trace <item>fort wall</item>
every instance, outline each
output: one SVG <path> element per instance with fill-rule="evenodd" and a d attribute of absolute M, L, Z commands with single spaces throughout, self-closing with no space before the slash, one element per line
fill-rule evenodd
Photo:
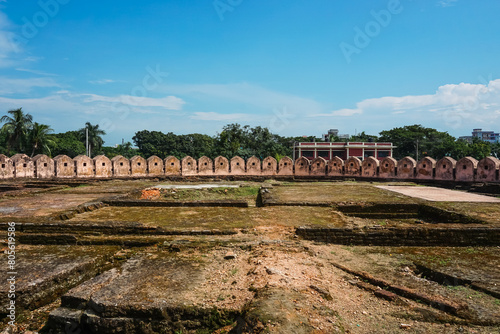
<path fill-rule="evenodd" d="M 198 160 L 188 156 L 180 160 L 172 156 L 167 157 L 164 161 L 154 155 L 147 159 L 137 156 L 129 160 L 120 155 L 110 159 L 102 155 L 91 159 L 85 156 L 78 156 L 73 159 L 62 155 L 52 159 L 45 155 L 38 155 L 32 158 L 22 154 L 18 154 L 10 158 L 0 154 L 0 179 L 21 178 L 106 178 L 176 176 L 229 176 L 292 177 L 324 178 L 331 177 L 364 177 L 384 179 L 425 180 L 468 182 L 500 182 L 500 160 L 494 157 L 487 157 L 479 161 L 471 157 L 462 158 L 458 162 L 448 156 L 437 161 L 429 157 L 424 157 L 418 162 L 408 156 L 398 161 L 392 158 L 387 158 L 382 161 L 369 157 L 362 161 L 353 156 L 345 161 L 337 156 L 329 162 L 319 157 L 311 161 L 303 156 L 294 161 L 288 157 L 284 157 L 278 161 L 272 157 L 266 157 L 262 161 L 256 157 L 251 157 L 247 161 L 237 156 L 229 160 L 224 157 L 218 157 L 214 160 L 204 156 Z"/>

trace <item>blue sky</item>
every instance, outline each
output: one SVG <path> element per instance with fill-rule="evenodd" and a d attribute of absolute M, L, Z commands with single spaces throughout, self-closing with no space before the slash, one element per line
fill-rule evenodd
<path fill-rule="evenodd" d="M 500 1 L 444 0 L 309 0 L 197 0 L 92 1 L 60 0 L 23 1 L 0 0 L 0 114 L 19 107 L 34 116 L 35 121 L 48 124 L 57 132 L 80 129 L 88 121 L 107 130 L 106 146 L 130 140 L 136 131 L 147 129 L 182 134 L 197 132 L 215 135 L 227 123 L 259 125 L 281 135 L 320 135 L 332 127 L 343 133 L 365 132 L 372 134 L 395 127 L 418 124 L 448 132 L 454 136 L 469 135 L 473 127 L 500 131 Z"/>

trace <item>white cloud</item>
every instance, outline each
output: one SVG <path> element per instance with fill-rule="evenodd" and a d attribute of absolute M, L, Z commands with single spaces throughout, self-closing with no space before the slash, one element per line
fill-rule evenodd
<path fill-rule="evenodd" d="M 244 122 L 249 125 L 266 127 L 275 133 L 290 135 L 297 133 L 304 133 L 306 126 L 313 132 L 320 131 L 326 125 L 312 125 L 312 122 L 305 123 L 307 115 L 325 112 L 325 107 L 322 103 L 310 98 L 273 90 L 249 83 L 217 84 L 196 84 L 174 85 L 163 85 L 158 88 L 159 92 L 178 95 L 189 102 L 190 107 L 198 111 L 217 110 L 217 113 L 194 114 L 190 119 L 194 121 L 217 120 L 231 122 Z M 240 118 L 232 117 L 237 114 Z"/>
<path fill-rule="evenodd" d="M 42 71 L 32 69 L 22 68 L 16 68 L 16 71 L 18 71 L 30 73 L 43 76 L 59 76 L 56 74 L 50 73 Z"/>
<path fill-rule="evenodd" d="M 227 114 L 218 113 L 214 112 L 194 112 L 194 115 L 190 116 L 190 119 L 196 120 L 211 121 L 242 121 L 251 119 L 251 115 L 239 113 Z"/>
<path fill-rule="evenodd" d="M 360 109 L 341 109 L 333 112 L 332 113 L 333 116 L 351 116 L 362 113 L 362 110 Z"/>
<path fill-rule="evenodd" d="M 450 7 L 455 5 L 458 0 L 441 0 L 439 1 L 438 1 L 437 5 L 443 7 Z"/>
<path fill-rule="evenodd" d="M 79 127 L 86 121 L 101 124 L 112 124 L 118 136 L 124 136 L 124 130 L 131 136 L 133 132 L 142 129 L 155 129 L 162 131 L 214 133 L 219 130 L 220 122 L 243 122 L 253 126 L 258 125 L 270 128 L 273 132 L 285 135 L 319 135 L 330 128 L 340 128 L 342 133 L 366 132 L 372 134 L 395 127 L 413 124 L 419 124 L 445 131 L 456 129 L 455 136 L 469 133 L 472 128 L 479 127 L 497 130 L 500 119 L 500 80 L 492 80 L 486 84 L 450 84 L 439 87 L 433 94 L 423 95 L 389 96 L 361 100 L 353 105 L 327 112 L 326 106 L 312 99 L 274 91 L 250 84 L 208 85 L 181 85 L 161 87 L 163 97 L 139 97 L 127 95 L 109 96 L 76 93 L 59 86 L 53 78 L 11 79 L 0 77 L 0 106 L 0 110 L 22 107 L 36 118 L 44 116 L 40 121 L 57 126 L 64 131 Z M 55 88 L 56 93 L 40 98 L 17 99 L 6 97 L 5 93 L 20 92 L 30 93 L 33 87 Z"/>
<path fill-rule="evenodd" d="M 246 83 L 239 83 L 235 84 L 211 84 L 189 85 L 169 85 L 162 88 L 163 91 L 181 95 L 185 94 L 193 98 L 203 99 L 208 97 L 217 99 L 223 102 L 236 102 L 240 104 L 261 108 L 271 112 L 274 108 L 286 106 L 289 111 L 296 114 L 301 113 L 307 114 L 321 112 L 323 106 L 315 100 L 280 92 L 273 91 L 259 86 Z"/>
<path fill-rule="evenodd" d="M 5 13 L 0 12 L 0 67 L 9 67 L 15 64 L 15 61 L 11 57 L 12 55 L 21 51 L 19 45 L 14 42 L 13 34 L 10 30 L 12 27 L 12 25 Z"/>
<path fill-rule="evenodd" d="M 160 113 L 161 110 L 180 110 L 184 102 L 180 99 L 173 96 L 162 98 L 141 98 L 125 95 L 117 97 L 109 97 L 92 94 L 78 94 L 65 90 L 60 90 L 53 94 L 39 98 L 16 98 L 0 97 L 0 109 L 4 110 L 14 107 L 22 107 L 28 110 L 37 110 L 49 112 L 54 114 L 54 119 L 58 118 L 57 113 L 62 112 L 66 114 L 79 114 L 96 115 L 102 117 L 109 115 L 149 114 Z"/>
<path fill-rule="evenodd" d="M 11 94 L 21 93 L 23 94 L 31 92 L 33 88 L 38 87 L 60 87 L 56 81 L 51 78 L 40 78 L 18 79 L 13 79 L 4 77 L 0 77 L 0 94 L 8 95 Z"/>
<path fill-rule="evenodd" d="M 0 96 L 0 109 L 5 111 L 21 107 L 26 112 L 32 114 L 36 121 L 51 125 L 55 131 L 63 132 L 80 128 L 87 121 L 101 125 L 108 134 L 113 141 L 117 140 L 124 136 L 131 137 L 135 131 L 142 129 L 156 129 L 163 131 L 170 117 L 179 117 L 187 122 L 183 122 L 189 125 L 189 119 L 185 118 L 184 114 L 176 110 L 182 107 L 183 101 L 173 96 L 159 99 L 149 98 L 138 99 L 130 96 L 108 97 L 91 94 L 80 94 L 71 92 L 67 90 L 60 90 L 50 95 L 38 98 L 12 98 Z"/>
<path fill-rule="evenodd" d="M 3 97 L 0 97 L 0 106 L 2 110 L 8 110 L 21 107 L 27 112 L 34 115 L 38 112 L 48 112 L 54 116 L 54 120 L 64 115 L 67 115 L 71 113 L 81 113 L 85 111 L 85 106 L 67 99 L 61 95 L 51 95 L 40 98 L 29 98 L 19 99 Z"/>
<path fill-rule="evenodd" d="M 25 57 L 24 60 L 30 62 L 37 62 L 44 59 L 43 57 L 27 56 L 29 57 Z"/>
<path fill-rule="evenodd" d="M 314 117 L 353 116 L 362 116 L 363 120 L 357 117 L 357 122 L 369 123 L 371 119 L 379 121 L 388 120 L 392 122 L 398 119 L 408 124 L 413 121 L 419 122 L 434 121 L 444 127 L 458 128 L 463 127 L 471 127 L 475 124 L 487 124 L 494 121 L 499 121 L 500 91 L 500 79 L 490 81 L 487 85 L 462 83 L 458 84 L 449 84 L 439 87 L 433 95 L 412 95 L 400 97 L 384 97 L 368 99 L 356 103 L 356 108 L 350 109 L 339 109 L 326 114 L 320 114 L 310 115 Z"/>
<path fill-rule="evenodd" d="M 102 85 L 112 83 L 118 82 L 116 80 L 108 79 L 101 79 L 99 80 L 95 80 L 89 81 L 89 83 L 97 85 Z"/>
<path fill-rule="evenodd" d="M 90 103 L 91 102 L 105 102 L 115 104 L 120 104 L 138 107 L 160 107 L 169 110 L 181 110 L 185 102 L 181 99 L 177 97 L 173 96 L 169 96 L 162 98 L 138 97 L 139 96 L 124 95 L 113 97 L 104 96 L 93 94 L 81 94 L 85 97 L 84 102 Z"/>
<path fill-rule="evenodd" d="M 9 20 L 6 14 L 2 12 L 0 12 L 0 29 L 5 29 L 11 27 L 12 25 Z"/>

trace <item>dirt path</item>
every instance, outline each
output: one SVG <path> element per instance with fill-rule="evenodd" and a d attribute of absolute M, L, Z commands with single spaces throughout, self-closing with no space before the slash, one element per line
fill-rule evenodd
<path fill-rule="evenodd" d="M 441 201 L 464 202 L 479 202 L 500 203 L 500 198 L 468 193 L 466 192 L 446 189 L 433 187 L 402 186 L 377 186 L 377 188 L 388 190 L 412 197 L 420 198 L 431 201 Z"/>

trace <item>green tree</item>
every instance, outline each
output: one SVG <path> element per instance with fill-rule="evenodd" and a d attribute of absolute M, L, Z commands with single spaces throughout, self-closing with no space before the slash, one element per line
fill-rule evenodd
<path fill-rule="evenodd" d="M 450 155 L 451 156 L 457 160 L 470 155 L 470 144 L 466 141 L 462 139 L 457 139 L 454 143 Z"/>
<path fill-rule="evenodd" d="M 141 155 L 140 154 L 138 154 L 138 150 L 133 148 L 131 142 L 126 142 L 126 143 L 118 145 L 117 148 L 118 154 L 123 156 L 129 159 L 136 155 Z"/>
<path fill-rule="evenodd" d="M 472 143 L 459 139 L 457 140 L 446 132 L 440 132 L 435 129 L 422 127 L 421 125 L 413 125 L 380 132 L 381 136 L 378 141 L 387 141 L 391 142 L 397 147 L 394 151 L 394 158 L 399 159 L 407 155 L 415 157 L 417 149 L 417 143 L 419 155 L 417 159 L 427 155 L 437 159 L 448 156 L 458 160 L 466 156 L 470 156 L 479 160 L 491 154 L 493 145 L 488 142 L 473 138 Z"/>
<path fill-rule="evenodd" d="M 166 134 L 156 131 L 149 131 L 145 130 L 137 132 L 133 138 L 134 142 L 143 156 L 155 155 L 164 158 L 170 154 L 179 158 L 189 155 L 198 160 L 202 156 L 213 158 L 220 155 L 230 158 L 236 155 L 246 158 L 255 155 L 261 159 L 269 155 L 279 157 L 285 155 L 290 155 L 292 140 L 273 134 L 268 129 L 258 126 L 252 129 L 249 125 L 242 126 L 238 124 L 229 124 L 224 126 L 222 132 L 214 137 L 198 133 L 183 135 L 176 135 L 170 132 Z"/>
<path fill-rule="evenodd" d="M 27 138 L 30 127 L 31 128 L 33 119 L 31 115 L 22 111 L 22 107 L 17 109 L 9 110 L 8 113 L 12 116 L 5 115 L 0 118 L 0 123 L 6 123 L 2 126 L 1 131 L 6 135 L 7 141 L 7 148 L 16 152 L 24 153 L 24 150 L 26 146 Z"/>
<path fill-rule="evenodd" d="M 236 123 L 231 124 L 224 125 L 222 132 L 216 136 L 217 155 L 224 156 L 229 159 L 237 155 L 249 155 L 244 150 L 248 137 L 248 132 L 250 127 L 247 125 L 241 127 L 241 125 Z"/>
<path fill-rule="evenodd" d="M 492 144 L 488 142 L 484 141 L 481 140 L 477 138 L 473 138 L 473 140 L 471 144 L 469 144 L 469 151 L 467 155 L 470 156 L 474 157 L 475 159 L 480 160 L 490 155 L 492 150 Z"/>
<path fill-rule="evenodd" d="M 246 159 L 252 156 L 262 159 L 268 156 L 279 158 L 285 155 L 291 155 L 291 148 L 295 138 L 287 138 L 271 133 L 269 129 L 258 126 L 253 128 L 247 125 L 243 126 L 236 123 L 223 126 L 223 131 L 215 137 L 216 147 L 215 151 L 216 155 L 221 155 L 230 158 L 236 155 Z M 299 140 L 304 140 L 301 136 Z"/>
<path fill-rule="evenodd" d="M 51 152 L 53 156 L 62 155 L 66 155 L 73 158 L 79 155 L 84 155 L 86 152 L 85 146 L 81 139 L 79 131 L 69 131 L 64 133 L 52 134 L 49 136 L 53 143 L 49 144 Z"/>
<path fill-rule="evenodd" d="M 362 132 L 356 135 L 352 136 L 349 140 L 345 140 L 345 141 L 358 142 L 376 142 L 378 139 L 378 137 L 374 135 L 369 135 L 364 132 L 366 131 L 362 131 Z"/>
<path fill-rule="evenodd" d="M 106 134 L 104 130 L 100 129 L 98 124 L 94 125 L 87 121 L 85 127 L 79 130 L 80 136 L 80 140 L 82 140 L 84 144 L 86 142 L 87 130 L 88 132 L 88 147 L 89 151 L 88 153 L 89 157 L 92 157 L 92 152 L 100 150 L 105 141 L 100 137 Z"/>
<path fill-rule="evenodd" d="M 262 159 L 268 156 L 274 156 L 279 150 L 279 145 L 276 136 L 270 132 L 268 128 L 262 128 L 261 126 L 257 126 L 257 127 L 249 129 L 246 147 L 250 150 L 250 154 Z"/>
<path fill-rule="evenodd" d="M 196 159 L 198 159 L 203 156 L 212 157 L 214 152 L 214 147 L 215 145 L 214 138 L 204 134 L 196 134 L 191 134 L 178 136 L 178 151 L 176 152 L 183 156 L 188 155 Z"/>
<path fill-rule="evenodd" d="M 137 149 L 132 147 L 132 143 L 128 142 L 126 142 L 126 143 L 118 145 L 115 147 L 105 147 L 105 146 L 101 148 L 102 154 L 106 155 L 108 158 L 112 158 L 118 155 L 121 155 L 129 159 L 136 155 L 145 156 Z"/>
<path fill-rule="evenodd" d="M 157 131 L 153 131 L 143 130 L 136 133 L 132 139 L 138 148 L 139 152 L 143 154 L 143 156 L 150 156 L 155 155 L 161 158 L 165 158 L 170 155 L 178 156 L 180 154 L 179 149 L 179 141 L 178 136 L 172 133 L 165 134 L 161 132 Z"/>
<path fill-rule="evenodd" d="M 491 155 L 497 158 L 498 159 L 500 159 L 500 142 L 497 142 L 491 145 Z"/>
<path fill-rule="evenodd" d="M 291 157 L 293 156 L 293 147 L 294 143 L 298 141 L 296 137 L 285 137 L 277 136 L 277 139 L 279 144 L 281 148 L 280 152 L 274 155 L 275 159 L 279 161 L 282 157 L 286 156 Z"/>
<path fill-rule="evenodd" d="M 0 154 L 2 154 L 9 155 L 10 153 L 8 150 L 7 140 L 7 136 L 5 132 L 1 131 L 0 132 Z"/>
<path fill-rule="evenodd" d="M 379 142 L 391 142 L 398 147 L 394 149 L 394 158 L 398 159 L 398 160 L 406 156 L 410 156 L 418 160 L 422 158 L 425 155 L 440 159 L 442 157 L 446 155 L 450 156 L 454 150 L 455 138 L 446 132 L 440 132 L 435 129 L 423 127 L 422 125 L 411 125 L 380 132 Z"/>
<path fill-rule="evenodd" d="M 32 157 L 37 153 L 42 153 L 50 155 L 50 150 L 49 145 L 54 144 L 49 136 L 49 134 L 54 130 L 49 126 L 44 124 L 40 124 L 36 122 L 34 122 L 29 132 L 29 143 L 32 149 L 31 156 Z"/>

